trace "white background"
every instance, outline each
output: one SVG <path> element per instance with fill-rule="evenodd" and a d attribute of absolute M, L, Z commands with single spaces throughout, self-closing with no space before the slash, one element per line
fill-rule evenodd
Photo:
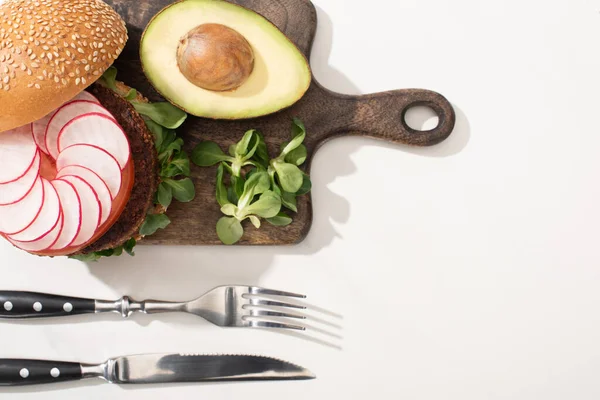
<path fill-rule="evenodd" d="M 123 295 L 181 300 L 194 297 L 214 286 L 229 283 L 247 283 L 307 293 L 310 303 L 343 316 L 312 311 L 314 330 L 301 337 L 264 331 L 222 330 L 189 315 L 163 316 L 154 320 L 141 314 L 125 322 L 117 316 L 0 324 L 0 356 L 54 358 L 95 362 L 117 355 L 145 352 L 228 352 L 259 353 L 284 358 L 312 369 L 319 377 L 311 382 L 153 387 L 120 387 L 90 382 L 40 388 L 0 389 L 0 398 L 87 399 L 354 399 L 579 399 L 600 398 L 600 251 L 600 137 L 598 117 L 600 110 L 600 3 L 590 0 L 536 1 L 420 0 L 318 0 L 319 30 L 312 59 L 315 78 L 334 91 L 357 94 L 409 87 L 424 87 L 444 93 L 456 107 L 459 121 L 453 137 L 439 147 L 414 150 L 357 138 L 333 141 L 320 150 L 313 163 L 315 217 L 313 229 L 304 244 L 287 248 L 139 248 L 137 257 L 109 260 L 89 266 L 74 261 L 37 259 L 0 244 L 0 286 L 5 289 L 35 290 L 111 299 Z"/>

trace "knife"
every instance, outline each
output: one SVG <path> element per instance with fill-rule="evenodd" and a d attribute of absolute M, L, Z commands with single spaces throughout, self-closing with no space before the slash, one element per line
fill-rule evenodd
<path fill-rule="evenodd" d="M 0 359 L 0 386 L 15 386 L 44 384 L 94 378 L 101 378 L 110 383 L 121 384 L 189 383 L 194 382 L 251 381 L 286 380 L 300 380 L 315 379 L 314 375 L 306 369 L 285 361 L 268 357 L 245 355 L 196 355 L 174 354 L 148 354 L 114 358 L 100 364 L 84 364 L 67 362 L 21 359 Z"/>

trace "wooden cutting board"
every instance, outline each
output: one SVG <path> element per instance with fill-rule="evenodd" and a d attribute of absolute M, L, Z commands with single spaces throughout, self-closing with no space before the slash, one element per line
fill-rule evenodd
<path fill-rule="evenodd" d="M 334 93 L 324 88 L 314 78 L 310 88 L 302 100 L 288 109 L 272 115 L 251 120 L 235 121 L 214 121 L 191 116 L 178 132 L 183 137 L 189 152 L 202 140 L 216 141 L 226 151 L 229 145 L 239 140 L 245 131 L 256 128 L 263 132 L 272 155 L 276 154 L 280 144 L 289 139 L 292 117 L 298 117 L 304 121 L 308 132 L 306 141 L 309 157 L 306 164 L 309 169 L 312 157 L 321 145 L 332 138 L 351 135 L 364 136 L 402 144 L 418 146 L 430 146 L 440 143 L 451 134 L 455 123 L 455 113 L 450 103 L 442 95 L 426 90 L 412 89 L 398 90 L 363 96 L 351 96 Z M 216 168 L 200 168 L 193 165 L 192 174 L 197 188 L 197 197 L 192 203 L 184 204 L 174 202 L 167 212 L 173 223 L 166 229 L 146 239 L 143 243 L 173 245 L 212 245 L 221 244 L 215 232 L 216 221 L 222 216 L 215 200 L 215 180 Z M 137 89 L 155 102 L 161 99 L 144 77 L 139 59 L 139 44 L 143 30 L 152 17 L 172 1 L 166 0 L 104 0 L 117 10 L 127 23 L 130 39 L 123 53 L 115 64 L 119 71 L 118 79 Z M 233 0 L 238 4 L 257 11 L 278 26 L 298 47 L 309 58 L 317 27 L 317 14 L 314 5 L 309 0 Z M 297 243 L 303 240 L 308 233 L 312 222 L 312 205 L 310 196 L 304 196 L 298 199 L 299 212 L 294 217 L 294 222 L 286 227 L 274 227 L 265 222 L 260 230 L 247 225 L 244 237 L 239 244 L 252 245 L 284 245 Z M 419 105 L 428 106 L 439 115 L 439 126 L 429 131 L 415 131 L 406 124 L 404 117 L 408 109 Z"/>

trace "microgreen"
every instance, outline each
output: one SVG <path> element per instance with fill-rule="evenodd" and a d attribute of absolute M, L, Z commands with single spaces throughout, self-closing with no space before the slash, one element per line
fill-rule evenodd
<path fill-rule="evenodd" d="M 281 210 L 284 207 L 297 213 L 297 196 L 307 194 L 311 188 L 310 178 L 299 167 L 307 161 L 307 149 L 303 143 L 306 137 L 306 130 L 303 123 L 298 119 L 294 119 L 292 126 L 292 136 L 290 141 L 283 144 L 279 155 L 273 159 L 269 156 L 266 140 L 260 131 L 248 130 L 239 141 L 229 146 L 226 153 L 214 142 L 206 141 L 201 143 L 193 150 L 191 160 L 200 167 L 207 167 L 218 165 L 216 177 L 216 199 L 224 215 L 218 222 L 216 227 L 217 235 L 223 243 L 229 245 L 237 243 L 243 236 L 244 232 L 243 222 L 247 220 L 258 230 L 261 226 L 261 218 L 276 226 L 287 226 L 293 222 L 292 217 Z"/>

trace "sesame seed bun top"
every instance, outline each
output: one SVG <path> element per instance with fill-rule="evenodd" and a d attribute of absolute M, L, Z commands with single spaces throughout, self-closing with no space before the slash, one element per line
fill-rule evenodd
<path fill-rule="evenodd" d="M 125 23 L 113 9 L 101 0 L 6 0 L 0 1 L 0 132 L 21 126 L 41 118 L 74 97 L 99 78 L 121 53 L 127 39 Z"/>

